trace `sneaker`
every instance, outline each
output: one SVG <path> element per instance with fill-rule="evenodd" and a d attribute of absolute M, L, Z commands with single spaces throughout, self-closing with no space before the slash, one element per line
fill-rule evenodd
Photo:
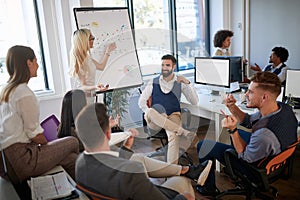
<path fill-rule="evenodd" d="M 205 180 L 206 181 L 210 171 L 212 165 L 212 161 L 210 160 L 209 159 L 207 164 L 201 173 L 197 181 L 197 184 L 201 186 L 203 186 L 205 184 Z"/>
<path fill-rule="evenodd" d="M 206 185 L 202 186 L 198 185 L 197 184 L 196 189 L 201 195 L 206 196 L 212 196 L 214 197 L 218 195 L 219 193 L 220 195 L 220 192 L 217 187 L 213 186 L 215 187 L 211 186 L 204 186 Z"/>
<path fill-rule="evenodd" d="M 207 168 L 209 161 L 209 160 L 206 161 L 198 165 L 193 165 L 189 166 L 189 168 L 188 172 L 183 175 L 191 179 L 196 181 L 197 183 L 199 178 L 200 178 L 200 174 Z M 209 168 L 210 170 L 211 165 L 211 163 Z"/>

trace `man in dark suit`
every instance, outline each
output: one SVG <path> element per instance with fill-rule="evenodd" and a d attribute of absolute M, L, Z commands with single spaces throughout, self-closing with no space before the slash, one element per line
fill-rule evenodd
<path fill-rule="evenodd" d="M 138 162 L 131 159 L 129 160 L 124 158 L 129 149 L 126 151 L 115 152 L 110 150 L 109 142 L 111 135 L 109 123 L 109 119 L 105 105 L 98 103 L 87 105 L 80 113 L 75 122 L 79 137 L 84 145 L 85 149 L 84 153 L 80 155 L 76 163 L 76 182 L 81 185 L 86 187 L 97 193 L 117 199 L 177 199 L 186 199 L 190 200 L 194 199 L 194 191 L 191 185 L 191 181 L 183 176 L 173 176 L 160 186 L 157 186 L 150 182 L 148 175 L 156 171 L 147 172 L 147 162 L 151 162 L 151 157 L 145 162 Z M 168 165 L 171 168 L 179 167 L 182 172 L 173 175 L 185 174 L 182 171 L 184 167 L 163 162 L 167 168 Z M 200 167 L 200 170 L 196 170 L 194 174 L 198 177 L 203 170 L 209 171 L 210 167 L 205 169 Z M 194 178 L 190 167 L 185 175 L 190 178 Z M 133 137 L 126 141 L 125 150 L 129 142 L 129 147 L 133 142 Z M 155 170 L 160 171 L 159 167 Z M 137 130 L 131 130 L 133 133 Z"/>

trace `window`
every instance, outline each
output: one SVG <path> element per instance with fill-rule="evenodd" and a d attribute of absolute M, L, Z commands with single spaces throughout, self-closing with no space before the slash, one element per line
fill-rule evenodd
<path fill-rule="evenodd" d="M 9 48 L 15 45 L 19 45 L 30 46 L 34 50 L 39 64 L 38 75 L 37 77 L 30 80 L 28 85 L 33 91 L 43 90 L 48 87 L 47 79 L 46 78 L 45 67 L 43 63 L 43 56 L 40 43 L 39 27 L 37 25 L 37 20 L 35 6 L 35 1 L 5 0 L 0 0 L 1 7 L 0 8 L 0 67 L 1 65 L 0 74 L 0 85 L 6 83 L 9 77 L 9 76 L 6 70 L 5 62 L 7 51 Z"/>
<path fill-rule="evenodd" d="M 209 56 L 205 43 L 206 39 L 206 32 L 207 30 L 205 24 L 205 0 L 176 0 L 176 19 L 177 33 L 176 37 L 177 39 L 177 43 L 178 65 L 179 71 L 182 70 L 194 68 L 194 57 L 205 56 Z"/>
<path fill-rule="evenodd" d="M 136 46 L 140 64 L 143 76 L 160 73 L 161 56 L 165 54 L 174 54 L 178 59 L 178 70 L 194 69 L 194 57 L 201 56 L 208 56 L 208 40 L 207 36 L 208 31 L 207 18 L 207 0 L 159 0 L 130 0 L 132 1 L 118 0 L 113 1 L 105 0 L 94 0 L 94 7 L 110 7 L 127 6 L 126 1 L 128 4 L 129 10 L 134 30 Z"/>
<path fill-rule="evenodd" d="M 162 55 L 167 54 L 172 54 L 173 52 L 171 48 L 171 41 L 172 33 L 170 32 L 169 7 L 168 0 L 155 1 L 151 0 L 134 0 L 133 3 L 134 12 L 133 10 L 134 20 L 135 38 L 137 51 L 141 68 L 142 74 L 145 75 L 149 75 L 153 74 L 160 73 L 161 69 L 161 59 Z"/>

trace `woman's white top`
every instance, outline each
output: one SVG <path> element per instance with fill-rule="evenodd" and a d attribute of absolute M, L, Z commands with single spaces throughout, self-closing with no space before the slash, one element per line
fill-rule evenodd
<path fill-rule="evenodd" d="M 95 99 L 94 96 L 94 90 L 90 91 L 84 89 L 83 85 L 90 86 L 94 86 L 95 84 L 96 67 L 90 55 L 88 55 L 81 69 L 79 72 L 78 76 L 80 76 L 83 81 L 82 83 L 79 79 L 79 77 L 76 78 L 75 87 L 75 88 L 84 90 L 84 91 L 86 94 L 87 102 L 88 104 L 93 103 Z M 82 69 L 86 69 L 87 70 L 82 70 Z"/>
<path fill-rule="evenodd" d="M 43 133 L 43 129 L 40 125 L 39 120 L 39 106 L 37 98 L 25 82 L 17 86 L 11 93 L 8 102 L 2 102 L 0 105 L 0 142 L 3 149 L 13 144 L 18 143 L 30 143 L 32 138 L 33 138 L 38 134 Z"/>
<path fill-rule="evenodd" d="M 86 58 L 85 63 L 84 61 L 83 65 L 79 71 L 79 72 L 76 83 L 76 88 L 80 88 L 84 85 L 90 86 L 94 86 L 95 84 L 95 79 L 96 67 L 90 55 L 89 54 Z M 82 77 L 83 82 L 80 82 L 79 77 Z M 85 69 L 87 70 L 82 70 Z"/>

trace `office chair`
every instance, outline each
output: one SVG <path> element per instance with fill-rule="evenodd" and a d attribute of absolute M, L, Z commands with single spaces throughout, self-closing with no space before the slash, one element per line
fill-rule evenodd
<path fill-rule="evenodd" d="M 46 138 L 48 142 L 52 141 L 58 138 L 57 136 L 58 132 L 58 127 L 60 123 L 56 116 L 53 114 L 48 117 L 41 122 L 41 126 L 44 130 L 44 135 Z"/>
<path fill-rule="evenodd" d="M 286 149 L 279 154 L 275 156 L 271 156 L 264 159 L 257 164 L 256 165 L 248 163 L 242 160 L 239 160 L 244 169 L 251 172 L 252 176 L 251 180 L 244 174 L 236 169 L 234 169 L 232 165 L 232 161 L 238 159 L 236 151 L 232 149 L 228 149 L 224 154 L 225 158 L 226 173 L 228 173 L 231 179 L 235 180 L 236 188 L 227 190 L 220 193 L 216 198 L 217 199 L 223 196 L 228 195 L 245 195 L 247 200 L 257 197 L 263 199 L 273 199 L 279 195 L 278 190 L 270 184 L 280 179 L 287 179 L 291 176 L 292 172 L 294 153 L 298 144 L 300 144 L 300 137 L 298 137 L 298 141 L 291 145 Z M 267 192 L 271 191 L 272 196 L 262 192 Z"/>
<path fill-rule="evenodd" d="M 82 192 L 90 198 L 90 199 L 95 200 L 117 200 L 117 199 L 105 196 L 96 192 L 89 188 L 84 186 L 77 183 L 76 188 Z"/>

